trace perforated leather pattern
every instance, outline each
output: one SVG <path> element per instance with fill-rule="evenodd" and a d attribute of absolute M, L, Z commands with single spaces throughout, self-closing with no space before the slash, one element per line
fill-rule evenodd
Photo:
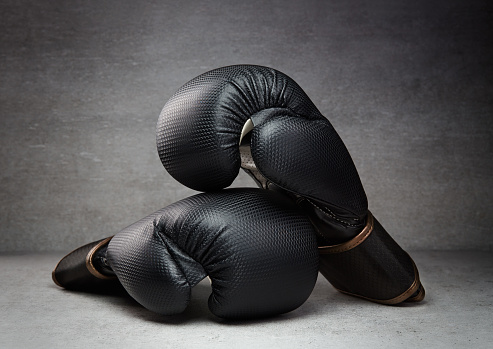
<path fill-rule="evenodd" d="M 356 169 L 352 160 L 345 146 L 339 136 L 327 120 L 309 120 L 287 116 L 270 119 L 255 127 L 252 132 L 251 145 L 252 156 L 259 171 L 267 178 L 279 186 L 309 198 L 315 199 L 349 211 L 359 220 L 363 220 L 367 213 L 367 199 Z"/>
<path fill-rule="evenodd" d="M 328 120 L 324 118 L 301 88 L 289 77 L 273 69 L 248 65 L 236 65 L 217 69 L 201 75 L 187 83 L 175 93 L 163 108 L 157 124 L 157 145 L 160 158 L 167 171 L 181 183 L 195 190 L 210 191 L 228 187 L 237 175 L 241 164 L 239 146 L 239 139 L 243 126 L 248 119 L 253 120 L 252 143 L 252 154 L 258 170 L 265 178 L 283 188 L 306 197 L 313 198 L 339 209 L 338 213 L 348 226 L 355 219 L 361 225 L 367 212 L 367 199 L 351 157 L 342 141 Z"/>
<path fill-rule="evenodd" d="M 209 299 L 209 309 L 218 316 L 228 318 L 246 318 L 272 315 L 287 312 L 300 306 L 309 296 L 317 279 L 318 253 L 315 234 L 307 218 L 300 214 L 296 206 L 288 202 L 279 194 L 254 188 L 248 189 L 235 189 L 196 195 L 173 204 L 143 219 L 120 232 L 111 241 L 108 250 L 109 263 L 128 293 L 148 309 L 163 314 L 173 314 L 183 311 L 189 300 L 191 287 L 208 274 L 212 281 L 212 294 Z"/>
<path fill-rule="evenodd" d="M 249 172 L 255 176 L 297 195 L 303 198 L 300 202 L 318 230 L 320 243 L 324 245 L 346 241 L 357 235 L 365 224 L 367 213 L 367 199 L 358 174 L 348 151 L 329 121 L 323 117 L 303 91 L 292 79 L 277 71 L 269 68 L 243 65 L 220 68 L 204 74 L 185 84 L 163 108 L 157 127 L 157 144 L 161 161 L 170 174 L 184 185 L 197 190 L 210 191 L 229 186 L 237 175 L 240 165 L 239 141 L 243 125 L 250 118 L 254 125 L 250 141 L 251 154 L 255 164 Z M 394 240 L 375 242 L 375 256 L 368 250 L 360 249 L 340 256 L 339 260 L 330 265 L 322 264 L 321 269 L 327 276 L 333 265 L 348 265 L 342 269 L 357 276 L 352 280 L 374 293 L 377 280 L 367 280 L 368 275 L 359 275 L 359 264 L 373 261 L 377 271 L 385 278 L 385 272 L 400 273 L 393 276 L 399 287 L 407 285 L 408 270 L 415 266 L 407 257 L 397 258 L 407 269 L 396 269 L 394 251 L 401 250 Z M 351 254 L 353 259 L 346 260 Z M 345 280 L 343 274 L 339 280 Z"/>
<path fill-rule="evenodd" d="M 264 110 L 280 108 L 308 119 L 323 119 L 323 117 L 304 92 L 292 79 L 274 69 L 249 65 L 237 65 L 217 69 L 206 73 L 188 82 L 173 95 L 163 108 L 157 124 L 157 146 L 159 155 L 166 170 L 181 183 L 195 190 L 210 191 L 228 187 L 237 175 L 240 167 L 240 158 L 238 145 L 242 128 L 246 121 L 253 115 Z"/>

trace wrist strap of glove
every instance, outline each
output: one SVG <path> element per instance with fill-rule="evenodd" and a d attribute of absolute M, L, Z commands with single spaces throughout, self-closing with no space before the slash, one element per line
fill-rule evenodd
<path fill-rule="evenodd" d="M 406 301 L 418 302 L 424 298 L 425 292 L 420 282 L 418 271 L 413 260 L 392 238 L 372 215 L 368 213 L 367 223 L 364 229 L 355 237 L 347 242 L 335 245 L 319 247 L 320 259 L 320 271 L 335 288 L 344 293 L 363 298 L 382 304 L 396 304 Z"/>
<path fill-rule="evenodd" d="M 101 251 L 106 249 L 112 237 L 107 238 L 87 244 L 76 249 L 68 254 L 59 261 L 52 273 L 52 279 L 58 286 L 74 290 L 90 290 L 95 288 L 99 288 L 102 284 L 106 284 L 112 280 L 117 280 L 115 275 L 109 267 L 105 267 L 100 259 L 103 258 Z"/>

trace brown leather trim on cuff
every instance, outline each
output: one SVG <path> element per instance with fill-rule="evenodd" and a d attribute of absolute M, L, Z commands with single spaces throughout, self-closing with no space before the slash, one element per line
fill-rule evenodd
<path fill-rule="evenodd" d="M 65 287 L 57 280 L 56 276 L 56 272 L 60 263 L 63 260 L 60 260 L 55 267 L 52 272 L 52 279 L 55 284 L 60 287 Z"/>
<path fill-rule="evenodd" d="M 413 297 L 406 299 L 405 302 L 418 302 L 422 301 L 425 297 L 425 295 L 426 293 L 424 288 L 421 284 L 420 286 L 417 295 Z"/>
<path fill-rule="evenodd" d="M 348 242 L 336 245 L 319 247 L 320 257 L 320 271 L 329 282 L 340 292 L 383 304 L 397 304 L 405 301 L 416 302 L 423 300 L 425 293 L 424 289 L 420 282 L 417 268 L 411 257 L 392 238 L 372 215 L 368 212 L 367 224 L 359 234 Z"/>
<path fill-rule="evenodd" d="M 91 287 L 109 280 L 117 280 L 116 276 L 112 275 L 105 275 L 96 269 L 93 261 L 96 256 L 96 253 L 109 243 L 112 237 L 107 238 L 92 242 L 78 248 L 70 252 L 59 261 L 52 272 L 52 278 L 55 284 L 61 287 L 71 289 L 79 289 Z"/>
<path fill-rule="evenodd" d="M 363 230 L 354 238 L 346 242 L 340 244 L 328 246 L 319 246 L 318 248 L 320 254 L 330 254 L 341 253 L 350 250 L 354 248 L 363 242 L 370 234 L 373 230 L 374 226 L 374 220 L 372 214 L 368 211 L 367 223 Z"/>
<path fill-rule="evenodd" d="M 360 295 L 350 293 L 336 288 L 339 292 L 353 296 L 361 298 L 374 302 L 387 305 L 394 305 L 405 301 L 412 302 L 418 302 L 424 299 L 425 293 L 424 289 L 420 283 L 419 276 L 417 268 L 413 261 L 413 265 L 415 272 L 415 279 L 411 286 L 404 292 L 402 294 L 391 299 L 386 300 L 374 299 Z M 417 295 L 412 298 L 408 298 L 415 293 L 419 289 L 420 289 Z"/>
<path fill-rule="evenodd" d="M 89 272 L 96 277 L 100 279 L 114 279 L 115 277 L 116 276 L 111 276 L 105 275 L 99 272 L 95 267 L 92 262 L 94 253 L 102 247 L 109 243 L 109 241 L 114 237 L 112 236 L 103 240 L 95 246 L 90 250 L 86 257 L 86 266 Z"/>

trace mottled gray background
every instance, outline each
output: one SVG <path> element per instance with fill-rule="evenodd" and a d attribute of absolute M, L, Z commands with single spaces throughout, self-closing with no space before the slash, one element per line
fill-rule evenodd
<path fill-rule="evenodd" d="M 2 0 L 0 7 L 0 251 L 63 251 L 115 232 L 147 214 L 193 193 L 173 180 L 161 166 L 155 147 L 155 126 L 159 112 L 171 94 L 189 79 L 216 67 L 242 63 L 266 65 L 281 70 L 297 81 L 340 133 L 354 159 L 369 198 L 371 210 L 401 245 L 408 249 L 493 249 L 493 100 L 493 7 L 490 1 L 437 0 L 237 1 L 122 1 Z M 234 186 L 251 186 L 249 177 L 242 175 Z"/>

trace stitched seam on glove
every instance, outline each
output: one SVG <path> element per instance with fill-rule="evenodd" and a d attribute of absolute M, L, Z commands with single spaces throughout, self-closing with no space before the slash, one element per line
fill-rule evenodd
<path fill-rule="evenodd" d="M 329 217 L 347 226 L 353 227 L 357 227 L 359 225 L 357 224 L 352 224 L 344 221 L 338 218 L 330 209 L 325 207 L 324 209 L 315 204 L 314 202 L 307 198 L 306 200 L 311 204 L 317 209 L 324 214 Z"/>

